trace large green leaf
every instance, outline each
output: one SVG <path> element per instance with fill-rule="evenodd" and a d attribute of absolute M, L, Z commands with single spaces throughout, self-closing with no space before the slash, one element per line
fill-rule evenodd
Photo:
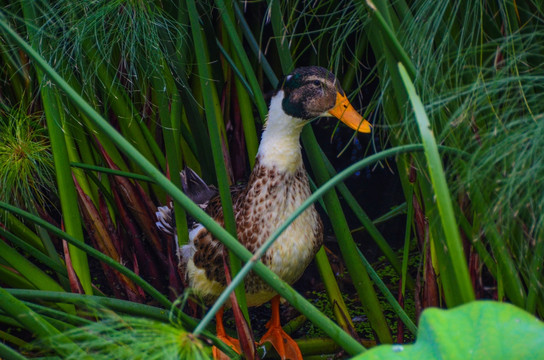
<path fill-rule="evenodd" d="M 478 301 L 469 303 L 451 310 L 444 310 L 433 308 L 426 309 L 421 316 L 418 337 L 416 343 L 412 345 L 385 345 L 379 346 L 355 358 L 360 360 L 381 359 L 439 359 L 446 360 L 493 359 L 497 360 L 504 359 L 544 359 L 544 323 L 514 305 L 489 301 Z"/>

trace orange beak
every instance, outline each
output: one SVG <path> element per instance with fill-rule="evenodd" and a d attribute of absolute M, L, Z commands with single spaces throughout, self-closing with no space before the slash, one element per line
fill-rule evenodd
<path fill-rule="evenodd" d="M 327 112 L 331 115 L 334 116 L 343 122 L 351 128 L 357 131 L 364 133 L 371 133 L 371 124 L 360 115 L 353 107 L 345 95 L 341 95 L 338 91 L 337 94 L 336 102 L 335 107 Z"/>

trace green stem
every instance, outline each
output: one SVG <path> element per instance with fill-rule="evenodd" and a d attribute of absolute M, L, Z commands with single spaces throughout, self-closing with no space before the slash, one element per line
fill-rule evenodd
<path fill-rule="evenodd" d="M 67 271 L 65 267 L 44 254 L 15 235 L 0 228 L 0 235 L 4 238 L 8 240 L 14 245 L 21 248 L 25 253 L 33 257 L 46 266 L 58 273 L 58 275 L 63 277 L 67 279 Z"/>
<path fill-rule="evenodd" d="M 169 173 L 172 182 L 181 190 L 182 186 L 180 174 L 181 170 L 181 148 L 179 145 L 179 127 L 174 127 L 172 121 L 172 116 L 179 116 L 170 113 L 170 106 L 174 109 L 180 110 L 178 106 L 180 100 L 179 95 L 175 93 L 176 88 L 172 89 L 173 84 L 165 85 L 157 73 L 153 78 L 153 92 L 155 101 L 158 105 L 159 115 L 161 122 Z M 174 218 L 176 226 L 177 240 L 179 244 L 188 244 L 188 226 L 185 211 L 178 203 L 174 203 Z M 171 90 L 173 92 L 171 103 L 168 101 Z"/>
<path fill-rule="evenodd" d="M 49 318 L 54 318 L 65 323 L 65 324 L 79 327 L 87 325 L 94 323 L 92 321 L 76 315 L 69 314 L 65 312 L 55 309 L 50 306 L 46 306 L 32 303 L 33 302 L 24 302 L 27 306 L 37 313 L 41 315 L 46 316 Z M 14 294 L 10 290 L 7 291 L 13 295 Z M 81 295 L 84 296 L 89 296 L 87 295 Z"/>
<path fill-rule="evenodd" d="M 233 21 L 231 12 L 226 6 L 223 0 L 215 0 L 221 14 L 224 25 L 228 33 L 231 43 L 233 46 L 236 53 L 235 63 L 237 60 L 242 64 L 241 69 L 245 69 L 245 73 L 253 93 L 255 102 L 261 118 L 264 121 L 268 112 L 268 110 L 258 82 L 250 62 Z"/>
<path fill-rule="evenodd" d="M 71 244 L 123 274 L 133 281 L 165 307 L 171 307 L 172 303 L 164 296 L 143 279 L 127 268 L 123 266 L 111 258 L 90 246 L 77 240 L 77 239 L 44 220 L 9 204 L 0 201 L 0 208 L 7 210 L 31 221 L 62 238 Z"/>
<path fill-rule="evenodd" d="M 456 289 L 460 296 L 462 302 L 458 302 L 456 298 L 449 298 L 448 305 L 453 306 L 475 300 L 474 292 L 472 287 L 458 226 L 455 218 L 450 194 L 448 189 L 442 164 L 435 139 L 423 105 L 420 99 L 417 95 L 413 84 L 403 65 L 400 62 L 398 65 L 401 76 L 414 110 L 415 115 L 425 150 L 425 154 L 433 187 L 435 192 L 438 209 L 446 241 L 443 245 L 448 250 L 445 250 L 450 258 L 454 269 L 450 269 L 453 273 L 456 280 L 454 284 L 444 284 L 447 286 L 452 285 L 451 289 Z"/>
<path fill-rule="evenodd" d="M 541 223 L 540 231 L 536 231 L 535 245 L 530 265 L 528 291 L 525 308 L 530 313 L 534 313 L 536 309 L 536 305 L 538 300 L 538 293 L 542 294 L 542 287 L 538 285 L 542 283 L 542 270 L 544 255 L 544 228 Z"/>
<path fill-rule="evenodd" d="M 386 298 L 389 303 L 393 308 L 395 312 L 407 327 L 408 329 L 414 336 L 417 335 L 417 327 L 414 323 L 409 317 L 388 288 L 386 284 L 382 281 L 380 277 L 374 270 L 371 265 L 366 258 L 358 248 L 357 250 L 359 255 L 366 268 L 375 284 Z"/>
<path fill-rule="evenodd" d="M 371 10 L 377 21 L 378 26 L 380 27 L 384 36 L 384 43 L 389 49 L 395 58 L 403 64 L 407 70 L 412 80 L 416 78 L 417 71 L 412 61 L 400 43 L 390 25 L 391 22 L 387 22 L 381 11 L 370 1 L 365 2 Z M 381 7 L 385 6 L 384 1 L 376 1 Z"/>
<path fill-rule="evenodd" d="M 10 347 L 5 344 L 3 343 L 5 342 L 0 342 L 0 358 L 7 360 L 27 360 L 27 358 L 17 352 Z"/>
<path fill-rule="evenodd" d="M 229 179 L 223 158 L 221 134 L 218 124 L 219 122 L 216 99 L 214 95 L 215 86 L 210 82 L 211 76 L 208 66 L 208 58 L 204 46 L 204 39 L 199 21 L 199 17 L 194 0 L 187 0 L 186 3 L 190 18 L 193 41 L 195 45 L 196 55 L 201 87 L 203 93 L 204 107 L 206 117 L 212 146 L 212 151 L 219 189 L 225 229 L 235 238 L 237 233 L 231 195 Z M 239 305 L 248 323 L 249 323 L 249 316 L 244 286 L 240 285 L 236 290 L 236 297 Z M 241 261 L 229 251 L 230 269 L 234 277 L 241 267 Z"/>
<path fill-rule="evenodd" d="M 0 215 L 2 219 L 5 223 L 6 227 L 9 231 L 25 241 L 31 246 L 37 249 L 45 254 L 51 255 L 52 252 L 56 253 L 56 249 L 53 247 L 50 249 L 46 249 L 39 237 L 24 224 L 11 214 L 5 212 L 1 212 Z"/>
<path fill-rule="evenodd" d="M 79 210 L 76 191 L 74 185 L 71 170 L 69 164 L 69 157 L 62 127 L 64 125 L 61 112 L 59 107 L 60 101 L 57 91 L 51 83 L 45 81 L 44 75 L 39 67 L 36 67 L 38 81 L 41 85 L 40 90 L 52 150 L 56 176 L 58 193 L 61 207 L 64 226 L 67 232 L 77 238 L 80 242 L 84 242 L 83 230 Z M 73 267 L 85 292 L 91 295 L 92 291 L 91 278 L 86 254 L 71 246 L 68 246 Z M 25 17 L 30 24 L 35 22 L 36 16 L 33 4 L 29 2 L 23 2 L 23 11 Z M 35 30 L 29 26 L 28 33 L 32 43 L 35 39 Z M 12 32 L 11 27 L 6 29 L 4 24 L 4 30 Z M 25 45 L 32 49 L 31 46 L 25 43 Z"/>
<path fill-rule="evenodd" d="M 271 67 L 264 54 L 261 50 L 245 18 L 245 16 L 237 2 L 233 2 L 236 17 L 248 43 L 250 47 L 268 78 L 273 87 L 276 87 L 279 81 L 277 77 Z"/>
<path fill-rule="evenodd" d="M 376 226 L 353 196 L 345 184 L 338 184 L 337 188 L 358 219 L 388 260 L 399 275 L 402 273 L 401 269 L 401 265 L 395 253 Z M 334 176 L 336 172 L 331 164 L 322 151 L 321 152 L 330 176 Z M 414 288 L 414 280 L 409 274 L 406 280 L 410 288 Z"/>
<path fill-rule="evenodd" d="M 389 328 L 368 274 L 363 264 L 357 255 L 357 247 L 353 239 L 338 198 L 335 191 L 332 190 L 324 195 L 324 200 L 341 252 L 349 273 L 371 325 L 382 343 L 392 343 L 392 339 Z M 310 163 L 318 185 L 326 182 L 329 178 L 328 172 L 321 154 L 319 145 L 310 126 L 304 128 L 302 135 L 303 144 L 310 160 Z"/>
<path fill-rule="evenodd" d="M 47 290 L 63 291 L 64 290 L 59 284 L 43 271 L 2 240 L 0 240 L 0 257 L 15 270 L 38 289 Z"/>
<path fill-rule="evenodd" d="M 412 229 L 414 212 L 413 199 L 414 188 L 413 184 L 410 184 L 407 199 L 407 205 L 408 209 L 406 219 L 405 235 L 404 244 L 402 264 L 401 277 L 402 281 L 401 286 L 401 291 L 403 298 L 405 295 L 406 281 L 408 274 L 408 259 L 410 252 L 410 244 L 412 237 Z"/>
<path fill-rule="evenodd" d="M 58 96 L 52 92 L 55 91 L 44 84 L 41 89 L 42 96 L 49 132 L 49 138 L 51 143 L 55 166 L 57 182 L 57 186 L 63 215 L 63 222 L 67 233 L 72 235 L 81 242 L 84 242 L 84 236 L 75 187 L 73 182 L 72 173 L 69 164 L 69 158 L 63 132 L 60 126 L 62 122 L 60 118 L 60 110 L 58 107 Z M 70 245 L 69 249 L 72 265 L 86 294 L 92 294 L 91 277 L 86 254 L 82 252 Z"/>
<path fill-rule="evenodd" d="M 154 180 L 147 176 L 124 171 L 93 165 L 74 162 L 70 162 L 70 166 L 79 168 L 87 170 L 95 171 L 108 174 L 125 177 L 148 182 L 154 182 Z"/>
<path fill-rule="evenodd" d="M 71 344 L 70 351 L 67 350 L 59 351 L 59 355 L 66 355 L 70 353 L 80 353 L 82 350 L 65 337 L 61 335 L 59 331 L 41 317 L 12 295 L 4 288 L 0 287 L 0 308 L 16 320 L 24 327 L 41 338 L 45 338 L 51 336 L 58 336 L 57 340 L 61 343 L 67 344 Z"/>
<path fill-rule="evenodd" d="M 280 59 L 283 75 L 287 75 L 294 70 L 294 64 L 289 47 L 289 42 L 287 38 L 286 27 L 283 20 L 280 6 L 280 2 L 277 0 L 268 0 L 270 14 L 273 31 L 276 37 L 276 41 L 275 42 Z"/>
<path fill-rule="evenodd" d="M 316 254 L 315 259 L 320 275 L 322 279 L 335 317 L 338 324 L 347 332 L 355 328 L 346 305 L 332 269 L 324 247 L 322 247 Z"/>
<path fill-rule="evenodd" d="M 106 308 L 129 315 L 145 317 L 167 323 L 171 320 L 171 315 L 169 311 L 162 308 L 137 303 L 130 301 L 101 296 L 87 295 L 73 293 L 20 289 L 8 289 L 7 291 L 18 299 L 30 302 L 59 302 L 77 305 L 87 305 L 91 309 L 96 309 L 97 306 Z M 191 327 L 196 326 L 197 320 L 187 316 L 183 320 L 184 324 L 188 324 Z"/>

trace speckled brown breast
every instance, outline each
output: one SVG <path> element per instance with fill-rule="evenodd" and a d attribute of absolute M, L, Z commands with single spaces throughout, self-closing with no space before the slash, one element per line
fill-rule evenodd
<path fill-rule="evenodd" d="M 258 158 L 247 186 L 237 186 L 232 189 L 232 196 L 237 228 L 238 239 L 250 252 L 255 252 L 278 226 L 310 195 L 310 189 L 303 164 L 294 173 L 280 172 L 273 168 L 262 166 Z M 261 260 L 285 281 L 291 284 L 297 280 L 311 261 L 322 244 L 322 224 L 316 209 L 312 205 L 297 218 L 266 253 Z M 224 246 L 211 235 L 206 229 L 202 228 L 193 238 L 194 254 L 192 258 L 195 267 L 204 271 L 208 281 L 224 287 L 225 281 L 223 258 Z M 267 301 L 265 293 L 274 293 L 256 274 L 250 273 L 245 281 L 249 305 L 255 305 Z M 221 291 L 217 286 L 213 289 L 198 282 L 195 278 L 188 274 L 189 285 L 207 301 L 212 301 Z M 223 226 L 223 216 L 219 196 L 211 199 L 205 211 Z"/>

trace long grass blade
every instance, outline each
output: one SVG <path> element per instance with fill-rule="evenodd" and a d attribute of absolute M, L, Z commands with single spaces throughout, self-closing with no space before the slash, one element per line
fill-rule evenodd
<path fill-rule="evenodd" d="M 64 225 L 68 233 L 72 234 L 82 242 L 84 241 L 81 219 L 79 215 L 79 208 L 71 171 L 69 164 L 70 163 L 63 132 L 59 126 L 62 122 L 59 109 L 57 105 L 59 101 L 58 96 L 50 89 L 44 86 L 41 91 L 44 104 L 54 159 L 57 178 L 57 183 L 63 216 Z M 92 290 L 91 285 L 90 272 L 86 255 L 70 245 L 70 253 L 73 267 L 86 293 L 91 294 Z"/>
<path fill-rule="evenodd" d="M 59 336 L 59 342 L 63 343 L 66 345 L 71 345 L 69 351 L 63 351 L 59 350 L 59 355 L 65 355 L 68 353 L 81 353 L 82 359 L 84 355 L 80 348 L 64 337 L 61 337 L 59 331 L 41 317 L 12 295 L 4 288 L 0 287 L 0 308 L 16 320 L 24 327 L 42 338 L 54 335 Z"/>
<path fill-rule="evenodd" d="M 474 292 L 472 287 L 464 254 L 463 247 L 457 224 L 455 218 L 451 199 L 437 145 L 428 119 L 422 103 L 416 93 L 415 89 L 411 80 L 403 65 L 399 63 L 399 70 L 414 110 L 415 115 L 425 149 L 425 155 L 427 159 L 431 179 L 436 196 L 436 200 L 445 237 L 445 246 L 450 257 L 454 275 L 456 280 L 456 284 L 446 284 L 447 287 L 451 286 L 457 289 L 460 296 L 460 302 L 455 299 L 447 299 L 448 305 L 453 306 L 475 300 Z"/>
<path fill-rule="evenodd" d="M 6 231 L 0 228 L 0 236 L 10 241 L 14 245 L 20 248 L 27 254 L 33 257 L 46 266 L 57 273 L 60 276 L 67 278 L 67 270 L 63 265 L 56 262 L 33 247 L 29 245 L 24 241 L 18 237 L 13 234 Z"/>
<path fill-rule="evenodd" d="M 538 300 L 542 298 L 542 294 L 543 290 L 541 286 L 543 277 L 541 270 L 539 273 L 539 270 L 544 262 L 544 227 L 541 226 L 540 231 L 537 232 L 536 244 L 533 256 L 530 265 L 528 293 L 525 307 L 528 312 L 533 313 L 536 309 Z"/>
<path fill-rule="evenodd" d="M 0 208 L 11 212 L 29 220 L 57 235 L 76 247 L 118 271 L 133 281 L 140 286 L 149 294 L 165 307 L 171 307 L 172 303 L 167 298 L 130 270 L 106 255 L 96 250 L 92 247 L 79 241 L 74 237 L 59 229 L 53 225 L 38 217 L 6 203 L 0 202 Z"/>
<path fill-rule="evenodd" d="M 172 314 L 170 314 L 162 308 L 138 303 L 130 301 L 101 296 L 61 292 L 32 290 L 20 289 L 5 289 L 11 294 L 18 299 L 29 303 L 40 302 L 59 302 L 77 305 L 86 305 L 91 308 L 98 306 L 110 309 L 120 313 L 136 316 L 140 316 L 164 322 L 170 322 Z M 186 321 L 190 325 L 194 326 L 198 322 L 194 318 L 187 317 Z M 100 317 L 102 315 L 97 312 L 96 316 Z"/>
<path fill-rule="evenodd" d="M 70 166 L 87 170 L 94 171 L 102 173 L 125 177 L 148 182 L 154 182 L 154 180 L 147 176 L 130 172 L 99 166 L 82 163 L 73 162 L 69 164 L 72 165 Z"/>
<path fill-rule="evenodd" d="M 410 332 L 414 335 L 417 335 L 417 327 L 404 310 L 400 305 L 387 286 L 381 279 L 377 273 L 374 270 L 371 265 L 359 249 L 357 249 L 359 255 L 365 266 L 370 276 L 376 285 L 380 290 L 387 300 L 392 307 L 395 312 L 407 327 Z"/>
<path fill-rule="evenodd" d="M 407 207 L 408 207 L 406 219 L 406 223 L 404 245 L 403 252 L 401 277 L 402 281 L 401 286 L 401 293 L 404 298 L 406 286 L 407 281 L 406 280 L 408 272 L 408 258 L 410 254 L 410 244 L 412 237 L 412 228 L 414 216 L 414 210 L 413 201 L 414 200 L 410 201 L 411 197 L 413 200 L 413 186 L 410 186 L 407 197 L 408 201 Z"/>
<path fill-rule="evenodd" d="M 11 214 L 5 212 L 1 212 L 3 221 L 4 221 L 7 229 L 15 235 L 22 239 L 26 242 L 31 246 L 37 249 L 43 253 L 51 253 L 52 251 L 56 251 L 54 248 L 46 250 L 40 238 L 33 232 L 23 223 Z"/>
<path fill-rule="evenodd" d="M 172 125 L 178 115 L 173 112 L 177 110 L 180 111 L 180 98 L 173 84 L 164 85 L 157 74 L 153 79 L 154 93 L 157 98 L 158 107 L 162 128 L 169 173 L 171 174 L 171 180 L 180 190 L 182 187 L 180 173 L 182 168 L 181 163 L 182 157 L 180 152 L 181 148 L 179 143 L 180 133 L 180 128 Z M 189 240 L 188 237 L 188 228 L 185 210 L 178 204 L 174 202 L 174 213 L 178 243 L 181 244 L 187 244 Z M 171 93 L 171 104 L 168 100 Z M 167 91 L 161 91 L 161 89 L 167 89 Z M 181 124 L 180 119 L 176 123 Z M 169 112 L 171 107 L 172 113 Z"/>
<path fill-rule="evenodd" d="M 388 48 L 396 59 L 404 65 L 411 79 L 415 79 L 416 73 L 416 69 L 412 61 L 402 46 L 390 25 L 391 23 L 391 18 L 388 22 L 385 17 L 376 5 L 371 1 L 366 1 L 368 7 L 372 10 L 372 14 L 376 17 L 377 23 L 381 28 L 381 32 L 384 36 L 384 43 Z M 387 6 L 385 1 L 378 1 L 377 3 L 381 5 L 381 9 Z"/>
<path fill-rule="evenodd" d="M 199 18 L 194 0 L 187 0 L 186 2 L 191 22 L 191 29 L 195 46 L 199 72 L 204 101 L 204 109 L 207 121 L 212 147 L 213 156 L 216 172 L 222 207 L 225 228 L 229 233 L 235 237 L 237 233 L 230 190 L 230 183 L 226 168 L 223 160 L 222 143 L 220 130 L 218 126 L 219 122 L 216 111 L 217 104 L 214 103 L 214 96 L 212 92 L 216 89 L 210 82 L 211 76 L 208 67 L 208 61 L 204 45 L 204 41 L 200 24 L 198 20 Z M 245 295 L 245 288 L 241 286 L 236 289 L 236 295 L 240 308 L 249 324 L 249 317 Z M 230 253 L 229 257 L 231 269 L 233 276 L 241 269 L 241 261 Z"/>
<path fill-rule="evenodd" d="M 226 7 L 224 0 L 215 0 L 216 3 L 220 11 L 224 25 L 228 33 L 231 43 L 234 48 L 237 57 L 241 64 L 241 69 L 245 69 L 245 73 L 252 90 L 254 97 L 254 99 L 262 121 L 266 118 L 268 111 L 264 98 L 260 90 L 260 86 L 252 69 L 251 64 L 243 46 L 237 30 L 234 25 L 232 17 L 232 10 Z"/>
<path fill-rule="evenodd" d="M 63 217 L 64 225 L 68 233 L 72 234 L 82 242 L 84 241 L 83 230 L 78 208 L 77 195 L 73 183 L 71 170 L 69 164 L 69 156 L 62 128 L 63 120 L 59 106 L 60 100 L 56 89 L 48 85 L 44 80 L 44 76 L 40 68 L 36 68 L 39 83 L 41 84 L 41 95 L 46 117 L 55 166 L 57 184 Z M 89 269 L 86 254 L 71 246 L 70 253 L 74 269 L 86 293 L 92 293 L 90 270 Z M 31 24 L 36 17 L 33 4 L 24 4 L 23 9 L 24 15 Z M 34 31 L 30 30 L 31 42 L 34 38 Z"/>
<path fill-rule="evenodd" d="M 337 322 L 346 332 L 350 333 L 355 327 L 352 320 L 340 289 L 326 253 L 325 247 L 322 247 L 317 253 L 315 257 L 316 264 L 327 293 L 330 304 L 332 304 L 334 314 Z"/>
<path fill-rule="evenodd" d="M 392 343 L 392 339 L 389 328 L 375 292 L 367 272 L 357 255 L 357 247 L 353 239 L 338 198 L 334 191 L 330 191 L 324 197 L 324 201 L 344 260 L 346 264 L 349 274 L 352 279 L 364 310 L 368 317 L 372 327 L 377 334 L 379 341 L 385 343 Z M 329 178 L 328 172 L 322 158 L 319 146 L 311 128 L 307 127 L 303 130 L 302 139 L 309 157 L 311 166 L 316 178 L 317 184 L 324 184 Z"/>
<path fill-rule="evenodd" d="M 283 19 L 279 1 L 271 0 L 267 0 L 270 13 L 270 18 L 274 34 L 276 38 L 275 42 L 280 59 L 283 75 L 289 74 L 294 68 L 294 64 L 289 46 L 289 42 L 287 38 L 286 28 Z"/>
<path fill-rule="evenodd" d="M 369 217 L 353 196 L 345 184 L 341 183 L 337 187 L 338 190 L 357 217 L 365 229 L 375 242 L 398 274 L 401 275 L 401 264 L 398 259 L 397 256 L 391 247 L 377 228 L 375 224 Z M 329 172 L 330 176 L 334 176 L 336 172 L 329 160 L 322 153 L 325 164 Z M 409 276 L 405 280 L 411 289 L 414 285 L 414 280 Z"/>
<path fill-rule="evenodd" d="M 258 44 L 253 33 L 250 28 L 241 9 L 239 4 L 237 2 L 233 2 L 233 4 L 236 16 L 241 28 L 244 35 L 249 44 L 250 47 L 258 61 L 261 65 L 264 73 L 265 73 L 273 87 L 276 87 L 279 81 L 277 77 Z"/>
<path fill-rule="evenodd" d="M 7 345 L 3 342 L 0 342 L 0 357 L 6 360 L 27 360 L 27 358 L 16 351 Z"/>

